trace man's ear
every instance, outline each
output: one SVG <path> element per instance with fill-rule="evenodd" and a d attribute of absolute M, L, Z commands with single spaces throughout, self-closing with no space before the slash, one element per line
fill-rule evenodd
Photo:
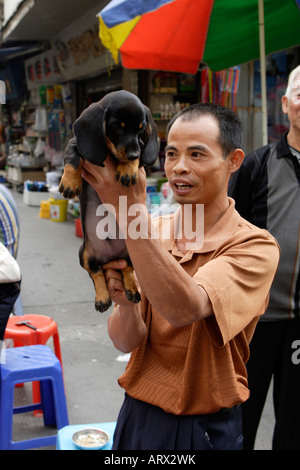
<path fill-rule="evenodd" d="M 288 100 L 287 96 L 282 96 L 281 100 L 282 108 L 283 113 L 286 114 L 288 113 Z"/>
<path fill-rule="evenodd" d="M 238 148 L 231 152 L 228 158 L 230 159 L 229 162 L 229 170 L 230 174 L 232 174 L 238 170 L 242 164 L 245 155 L 243 151 L 243 150 Z"/>

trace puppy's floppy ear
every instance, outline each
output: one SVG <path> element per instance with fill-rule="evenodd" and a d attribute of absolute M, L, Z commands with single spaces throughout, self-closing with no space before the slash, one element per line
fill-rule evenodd
<path fill-rule="evenodd" d="M 103 164 L 108 152 L 105 131 L 105 119 L 106 109 L 98 103 L 94 103 L 84 110 L 80 116 L 75 122 L 73 128 L 74 136 L 75 134 L 78 149 L 83 158 L 87 159 L 90 162 L 99 166 L 104 166 Z"/>
<path fill-rule="evenodd" d="M 155 162 L 159 152 L 159 146 L 158 142 L 157 129 L 154 121 L 151 115 L 150 109 L 144 106 L 146 114 L 147 124 L 146 128 L 141 138 L 145 146 L 142 153 L 142 163 L 146 166 L 152 166 Z"/>
<path fill-rule="evenodd" d="M 82 157 L 78 150 L 75 137 L 74 137 L 69 140 L 69 141 L 65 150 L 64 161 L 65 164 L 69 163 L 70 164 L 76 169 L 79 167 L 81 160 Z"/>

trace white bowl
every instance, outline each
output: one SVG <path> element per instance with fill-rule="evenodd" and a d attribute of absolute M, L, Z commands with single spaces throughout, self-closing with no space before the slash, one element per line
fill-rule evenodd
<path fill-rule="evenodd" d="M 84 428 L 74 433 L 72 437 L 73 443 L 79 448 L 83 450 L 98 450 L 104 447 L 107 443 L 109 439 L 108 433 L 101 429 L 93 428 Z"/>

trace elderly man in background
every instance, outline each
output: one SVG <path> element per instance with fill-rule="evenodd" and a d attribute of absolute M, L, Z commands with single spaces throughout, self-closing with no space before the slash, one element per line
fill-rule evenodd
<path fill-rule="evenodd" d="M 247 365 L 249 380 L 250 398 L 243 406 L 244 436 L 244 449 L 253 449 L 257 430 L 272 377 L 274 381 L 273 397 L 276 423 L 273 438 L 273 450 L 300 450 L 300 403 L 299 399 L 300 381 L 300 318 L 299 313 L 300 258 L 299 254 L 300 216 L 300 65 L 290 73 L 286 92 L 282 99 L 282 110 L 288 117 L 290 125 L 288 132 L 280 137 L 279 141 L 265 146 L 253 152 L 246 157 L 239 171 L 231 177 L 228 194 L 236 200 L 236 208 L 240 215 L 255 225 L 268 230 L 277 240 L 281 249 L 280 264 L 270 294 L 269 306 L 265 315 L 260 319 L 250 346 L 250 359 Z"/>

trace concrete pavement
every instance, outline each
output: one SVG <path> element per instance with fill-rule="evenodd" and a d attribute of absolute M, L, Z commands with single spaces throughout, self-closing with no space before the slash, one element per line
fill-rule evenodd
<path fill-rule="evenodd" d="M 92 283 L 88 275 L 80 266 L 78 260 L 78 250 L 81 244 L 81 239 L 75 236 L 74 219 L 69 215 L 67 222 L 54 222 L 48 219 L 40 219 L 38 207 L 31 207 L 23 204 L 23 195 L 11 190 L 19 209 L 21 224 L 20 246 L 17 260 L 22 271 L 22 300 L 24 313 L 32 313 L 50 316 L 57 322 L 60 336 L 68 410 L 70 424 L 82 424 L 115 421 L 123 399 L 123 390 L 118 386 L 117 379 L 125 369 L 126 362 L 122 362 L 126 357 L 114 348 L 107 334 L 106 324 L 109 311 L 104 314 L 94 311 L 94 292 Z M 14 439 L 19 440 L 25 436 L 32 437 L 43 434 L 53 434 L 56 430 L 44 428 L 42 418 L 33 417 L 31 413 L 14 416 Z M 257 449 L 271 449 L 271 438 L 274 420 L 270 398 L 267 403 L 257 438 Z M 31 400 L 31 387 L 28 385 L 15 391 L 15 399 L 20 404 Z"/>

